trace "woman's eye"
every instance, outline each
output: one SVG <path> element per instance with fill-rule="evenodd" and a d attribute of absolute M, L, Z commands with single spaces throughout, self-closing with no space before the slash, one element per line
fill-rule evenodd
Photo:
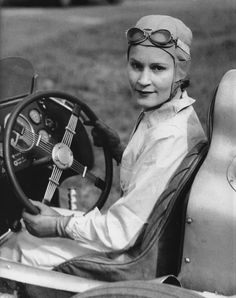
<path fill-rule="evenodd" d="M 142 69 L 142 65 L 140 63 L 133 61 L 134 62 L 130 62 L 131 67 L 135 70 L 141 70 Z"/>
<path fill-rule="evenodd" d="M 155 70 L 157 72 L 161 71 L 165 69 L 166 68 L 160 65 L 152 65 L 151 67 L 151 71 L 152 69 L 155 73 Z"/>

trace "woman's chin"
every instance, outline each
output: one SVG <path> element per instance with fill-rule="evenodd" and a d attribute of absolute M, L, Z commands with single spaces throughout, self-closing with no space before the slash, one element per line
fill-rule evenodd
<path fill-rule="evenodd" d="M 137 103 L 141 108 L 145 109 L 150 108 L 156 105 L 156 103 L 154 103 L 146 98 L 137 98 Z"/>

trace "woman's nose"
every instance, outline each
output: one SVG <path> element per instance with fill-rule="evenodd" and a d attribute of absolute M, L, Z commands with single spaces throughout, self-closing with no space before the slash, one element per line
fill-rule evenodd
<path fill-rule="evenodd" d="M 146 86 L 151 84 L 151 79 L 150 74 L 148 70 L 143 70 L 140 74 L 138 81 L 138 85 L 139 84 L 143 86 Z"/>

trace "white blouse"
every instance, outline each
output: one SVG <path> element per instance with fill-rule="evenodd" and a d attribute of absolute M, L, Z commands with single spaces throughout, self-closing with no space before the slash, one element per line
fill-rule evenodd
<path fill-rule="evenodd" d="M 65 228 L 65 232 L 66 236 L 77 241 L 79 246 L 98 251 L 122 251 L 133 245 L 139 234 L 143 226 L 146 222 L 156 202 L 167 185 L 169 180 L 183 159 L 193 146 L 202 140 L 206 139 L 203 129 L 197 116 L 192 106 L 195 100 L 191 98 L 184 91 L 182 99 L 175 99 L 162 105 L 159 109 L 143 112 L 143 117 L 137 128 L 131 136 L 130 140 L 123 154 L 120 173 L 120 183 L 123 194 L 121 198 L 112 205 L 104 215 L 96 208 L 84 216 L 75 215 L 71 217 Z"/>

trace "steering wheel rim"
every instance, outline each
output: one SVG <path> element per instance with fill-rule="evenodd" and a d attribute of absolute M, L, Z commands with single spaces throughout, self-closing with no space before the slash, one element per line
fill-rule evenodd
<path fill-rule="evenodd" d="M 12 184 L 17 197 L 20 201 L 25 207 L 28 212 L 35 215 L 39 213 L 39 211 L 30 201 L 22 189 L 18 181 L 14 171 L 13 166 L 11 155 L 11 145 L 10 143 L 12 131 L 17 118 L 22 110 L 27 106 L 33 102 L 38 100 L 42 98 L 57 98 L 64 99 L 68 101 L 78 105 L 88 118 L 91 126 L 95 126 L 95 122 L 99 119 L 98 118 L 95 113 L 82 101 L 77 97 L 68 93 L 61 91 L 56 91 L 53 90 L 49 91 L 40 91 L 28 96 L 16 106 L 14 110 L 11 114 L 6 124 L 4 137 L 3 148 L 3 155 L 5 163 L 5 168 L 8 176 Z M 102 145 L 105 162 L 105 186 L 100 196 L 95 204 L 89 210 L 89 211 L 95 207 L 102 208 L 109 194 L 111 188 L 113 175 L 113 167 L 112 158 L 110 152 L 105 143 L 102 144 Z"/>

